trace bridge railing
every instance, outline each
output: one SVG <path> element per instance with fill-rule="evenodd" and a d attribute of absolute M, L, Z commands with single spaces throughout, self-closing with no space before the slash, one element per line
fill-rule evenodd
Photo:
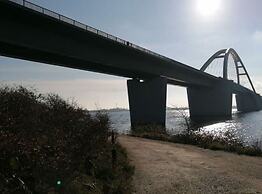
<path fill-rule="evenodd" d="M 164 56 L 154 52 L 147 49 L 134 44 L 130 42 L 117 37 L 97 29 L 77 21 L 60 14 L 57 13 L 42 7 L 28 1 L 24 0 L 8 0 L 10 1 L 25 7 L 41 13 L 56 19 L 62 21 L 80 28 L 89 32 L 91 32 L 104 37 L 112 40 L 127 46 L 129 46 L 133 48 L 152 55 L 171 61 L 173 61 L 173 60 Z"/>

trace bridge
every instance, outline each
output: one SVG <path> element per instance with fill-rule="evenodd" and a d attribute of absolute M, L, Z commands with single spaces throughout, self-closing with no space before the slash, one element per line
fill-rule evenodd
<path fill-rule="evenodd" d="M 232 95 L 236 94 L 237 107 L 239 111 L 246 112 L 262 110 L 262 100 L 261 95 L 257 94 L 246 69 L 242 61 L 234 49 L 223 49 L 214 54 L 203 66 L 200 70 L 191 67 L 175 60 L 171 59 L 109 34 L 29 2 L 25 0 L 0 0 L 0 55 L 15 58 L 49 64 L 125 77 L 130 78 L 127 82 L 131 122 L 132 127 L 144 124 L 155 124 L 165 126 L 166 112 L 166 96 L 167 84 L 177 85 L 187 87 L 188 101 L 190 112 L 190 116 L 192 120 L 201 121 L 232 117 Z M 208 67 L 217 59 L 223 59 L 223 77 L 218 77 L 205 72 Z M 237 82 L 228 79 L 228 71 L 229 57 L 233 58 L 237 75 Z M 251 86 L 251 89 L 242 86 L 240 81 L 243 76 L 247 77 Z"/>

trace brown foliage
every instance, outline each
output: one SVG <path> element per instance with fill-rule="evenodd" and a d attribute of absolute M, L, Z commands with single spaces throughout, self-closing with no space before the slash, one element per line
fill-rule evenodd
<path fill-rule="evenodd" d="M 33 90 L 19 86 L 12 88 L 6 87 L 0 88 L 0 193 L 47 193 L 51 187 L 58 191 L 63 191 L 63 186 L 56 185 L 56 181 L 60 180 L 64 183 L 69 182 L 73 176 L 74 172 L 79 171 L 82 165 L 87 173 L 91 172 L 93 167 L 86 165 L 97 158 L 107 143 L 109 126 L 109 120 L 107 115 L 100 113 L 93 117 L 86 111 L 80 108 L 74 103 L 69 103 L 58 96 L 53 94 L 45 95 L 38 94 Z"/>

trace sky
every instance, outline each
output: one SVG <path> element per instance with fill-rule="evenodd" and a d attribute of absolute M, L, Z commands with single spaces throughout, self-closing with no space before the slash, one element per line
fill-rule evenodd
<path fill-rule="evenodd" d="M 199 69 L 212 54 L 221 49 L 231 47 L 235 49 L 242 59 L 250 75 L 254 85 L 258 93 L 262 93 L 262 70 L 260 62 L 262 58 L 261 54 L 262 48 L 262 14 L 261 10 L 262 4 L 262 0 L 156 0 L 114 0 L 110 1 L 98 0 L 61 0 L 57 1 L 51 0 L 29 0 L 32 2 L 49 9 L 111 34 L 134 43 L 198 69 Z M 0 84 L 22 85 L 35 88 L 40 92 L 47 93 L 51 92 L 56 93 L 67 99 L 73 99 L 78 102 L 81 106 L 88 109 L 109 108 L 114 108 L 119 107 L 128 108 L 128 98 L 125 78 L 49 65 L 8 58 L 0 56 Z M 187 106 L 186 88 L 174 86 L 168 86 L 167 105 L 173 107 Z"/>

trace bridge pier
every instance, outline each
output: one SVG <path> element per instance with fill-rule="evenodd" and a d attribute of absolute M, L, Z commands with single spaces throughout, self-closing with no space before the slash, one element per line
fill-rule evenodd
<path fill-rule="evenodd" d="M 191 88 L 187 88 L 188 100 L 190 114 L 190 118 L 194 121 L 201 122 L 211 121 L 221 119 L 230 118 L 232 115 L 232 92 L 229 86 L 227 85 L 230 85 L 223 82 L 225 81 L 220 81 L 223 83 L 218 84 L 212 88 Z"/>
<path fill-rule="evenodd" d="M 247 112 L 258 111 L 262 109 L 262 97 L 258 94 L 245 93 L 241 93 L 236 95 L 237 110 L 241 112 Z"/>
<path fill-rule="evenodd" d="M 165 78 L 160 77 L 149 80 L 141 81 L 136 79 L 128 80 L 127 82 L 129 102 L 130 115 L 131 119 L 131 127 L 134 128 L 138 126 L 145 125 L 159 125 L 165 127 L 166 115 L 166 103 L 167 81 Z"/>

